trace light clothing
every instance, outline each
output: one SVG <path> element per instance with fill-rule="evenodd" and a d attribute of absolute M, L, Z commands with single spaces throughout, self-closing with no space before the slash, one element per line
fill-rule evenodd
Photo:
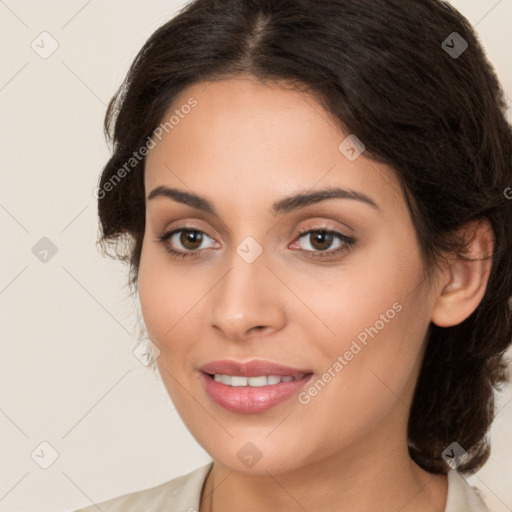
<path fill-rule="evenodd" d="M 187 474 L 178 477 L 157 486 L 147 489 L 127 494 L 75 511 L 76 512 L 121 512 L 197 512 L 204 483 L 213 465 L 213 461 Z M 452 469 L 448 472 L 448 490 L 446 507 L 444 512 L 490 512 L 476 490 L 468 484 L 463 476 Z"/>

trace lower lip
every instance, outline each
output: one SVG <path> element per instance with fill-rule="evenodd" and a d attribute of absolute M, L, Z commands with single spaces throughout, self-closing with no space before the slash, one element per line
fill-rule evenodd
<path fill-rule="evenodd" d="M 207 374 L 201 371 L 200 377 L 210 397 L 218 404 L 222 407 L 232 412 L 248 414 L 262 412 L 276 406 L 299 392 L 311 378 L 313 374 L 307 374 L 300 380 L 288 382 L 281 382 L 277 384 L 257 387 L 245 386 L 232 387 L 216 381 Z"/>

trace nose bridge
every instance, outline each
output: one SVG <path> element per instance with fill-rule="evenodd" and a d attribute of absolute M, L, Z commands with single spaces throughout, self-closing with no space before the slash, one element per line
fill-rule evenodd
<path fill-rule="evenodd" d="M 217 285 L 211 313 L 211 324 L 222 330 L 226 336 L 233 338 L 243 338 L 251 329 L 256 328 L 276 329 L 280 328 L 284 316 L 278 294 L 276 294 L 276 282 L 266 265 L 269 264 L 266 251 L 253 237 L 248 236 L 235 247 L 228 262 L 228 271 Z"/>

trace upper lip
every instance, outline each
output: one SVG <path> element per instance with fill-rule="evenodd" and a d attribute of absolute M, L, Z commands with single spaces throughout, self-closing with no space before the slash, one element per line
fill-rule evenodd
<path fill-rule="evenodd" d="M 221 360 L 209 362 L 201 367 L 201 371 L 211 375 L 216 374 L 251 377 L 275 375 L 276 376 L 290 376 L 295 377 L 304 374 L 313 373 L 308 369 L 303 369 L 293 368 L 270 361 L 257 359 L 246 362 L 241 362 L 233 360 Z"/>

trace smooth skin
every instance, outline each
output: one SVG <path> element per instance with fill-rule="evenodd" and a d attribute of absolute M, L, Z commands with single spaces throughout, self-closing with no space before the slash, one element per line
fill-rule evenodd
<path fill-rule="evenodd" d="M 348 134 L 341 132 L 327 112 L 310 96 L 276 82 L 264 84 L 248 76 L 194 84 L 181 92 L 164 118 L 194 97 L 198 104 L 161 138 L 145 159 L 145 196 L 161 185 L 206 197 L 215 207 L 219 217 L 163 196 L 146 200 L 146 224 L 138 281 L 140 303 L 149 337 L 161 352 L 156 363 L 167 391 L 188 430 L 216 462 L 203 490 L 200 512 L 336 511 L 443 512 L 447 502 L 447 476 L 427 473 L 410 459 L 407 447 L 407 421 L 430 322 L 446 327 L 460 323 L 474 311 L 483 297 L 490 271 L 491 261 L 468 262 L 455 257 L 438 272 L 432 287 L 427 287 L 418 242 L 404 196 L 392 169 L 361 156 L 351 162 L 338 148 Z M 217 359 L 266 359 L 297 368 L 311 368 L 314 383 L 367 327 L 373 326 L 395 302 L 403 307 L 307 405 L 294 397 L 263 413 L 244 414 L 227 411 L 212 401 L 201 383 L 199 367 Z M 272 203 L 299 192 L 312 192 L 329 187 L 340 187 L 368 195 L 379 208 L 354 199 L 332 199 L 273 216 Z M 492 253 L 493 235 L 488 221 L 471 225 L 475 233 L 468 254 L 476 259 Z M 236 249 L 250 235 L 264 251 L 251 264 L 239 255 Z M 334 237 L 322 240 L 316 233 L 299 236 L 299 230 L 319 227 L 353 238 L 352 246 Z M 263 456 L 251 469 L 236 454 L 248 443 L 254 444 Z M 175 228 L 190 229 L 162 243 L 156 238 Z M 196 254 L 185 259 L 174 259 L 165 247 Z M 320 256 L 344 246 L 343 252 L 325 258 Z M 216 486 L 210 506 L 213 477 Z"/>

